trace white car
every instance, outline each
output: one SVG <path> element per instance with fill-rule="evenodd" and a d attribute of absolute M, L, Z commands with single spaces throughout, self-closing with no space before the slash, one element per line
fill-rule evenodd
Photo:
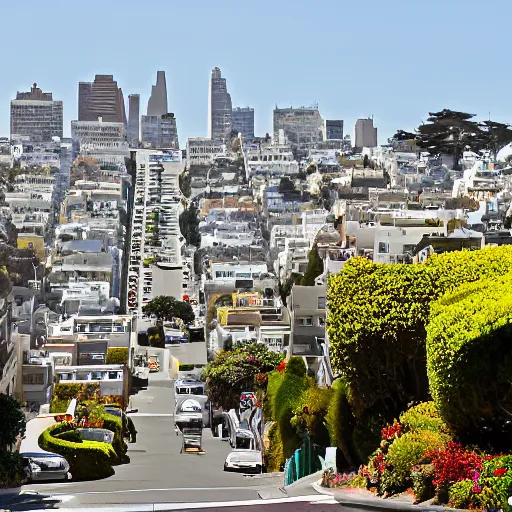
<path fill-rule="evenodd" d="M 236 449 L 231 452 L 227 457 L 224 466 L 224 471 L 244 473 L 247 474 L 261 474 L 263 466 L 262 459 L 262 455 L 260 451 L 256 450 Z"/>

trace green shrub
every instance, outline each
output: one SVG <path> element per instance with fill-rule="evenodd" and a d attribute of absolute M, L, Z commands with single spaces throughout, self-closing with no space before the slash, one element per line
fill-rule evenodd
<path fill-rule="evenodd" d="M 128 357 L 129 355 L 127 347 L 113 347 L 107 349 L 106 360 L 106 364 L 128 364 Z"/>
<path fill-rule="evenodd" d="M 272 408 L 278 425 L 279 433 L 283 446 L 283 453 L 285 458 L 289 458 L 301 444 L 301 439 L 296 430 L 291 423 L 293 412 L 298 405 L 302 394 L 308 387 L 308 381 L 303 377 L 299 377 L 293 374 L 286 374 L 274 397 L 274 404 Z"/>
<path fill-rule="evenodd" d="M 512 472 L 508 472 L 503 476 L 496 476 L 483 478 L 482 493 L 476 495 L 472 498 L 476 506 L 483 509 L 488 508 L 497 508 L 505 511 L 510 512 L 512 508 L 508 503 L 508 499 L 512 494 Z"/>
<path fill-rule="evenodd" d="M 57 383 L 54 388 L 53 396 L 61 400 L 77 398 L 79 394 L 82 390 L 82 384 L 76 383 Z"/>
<path fill-rule="evenodd" d="M 326 447 L 330 445 L 327 417 L 328 408 L 333 394 L 333 390 L 329 388 L 320 388 L 313 382 L 302 394 L 293 412 L 292 424 L 300 435 L 307 431 L 315 445 Z"/>
<path fill-rule="evenodd" d="M 432 396 L 441 414 L 447 423 L 464 443 L 493 446 L 497 450 L 508 450 L 511 446 L 512 425 L 509 412 L 512 408 L 512 345 L 510 341 L 512 334 L 512 274 L 498 278 L 490 279 L 461 287 L 457 292 L 442 298 L 432 306 L 431 318 L 427 331 L 427 363 Z"/>
<path fill-rule="evenodd" d="M 268 446 L 265 452 L 265 464 L 267 472 L 276 472 L 280 471 L 281 466 L 284 462 L 283 447 L 278 428 L 277 423 L 273 423 L 270 427 L 267 433 Z"/>
<path fill-rule="evenodd" d="M 266 389 L 265 400 L 263 406 L 264 410 L 264 414 L 267 421 L 275 421 L 276 417 L 274 409 L 275 401 L 275 397 L 279 388 L 281 385 L 284 378 L 284 373 L 274 370 L 268 374 L 267 391 Z"/>
<path fill-rule="evenodd" d="M 441 417 L 433 401 L 428 402 L 423 402 L 410 408 L 401 415 L 399 421 L 407 431 L 415 432 L 421 430 L 430 430 L 436 432 L 448 432 L 448 428 Z"/>
<path fill-rule="evenodd" d="M 353 415 L 347 396 L 347 387 L 345 383 L 338 379 L 333 383 L 333 394 L 327 410 L 326 421 L 329 432 L 331 446 L 335 446 L 343 453 L 344 463 L 340 463 L 341 467 L 337 467 L 338 471 L 345 469 L 357 467 L 359 463 L 364 461 L 358 458 L 354 447 L 352 438 L 356 421 Z"/>
<path fill-rule="evenodd" d="M 84 441 L 80 432 L 76 430 L 68 430 L 70 431 L 66 431 L 56 434 L 54 432 L 54 437 L 60 439 L 76 443 L 80 443 Z"/>
<path fill-rule="evenodd" d="M 378 446 L 381 440 L 381 431 L 387 422 L 382 416 L 369 410 L 365 412 L 362 416 L 356 419 L 352 436 L 352 444 L 357 455 L 359 461 L 363 462 L 368 460 L 371 454 L 375 451 L 375 447 Z"/>
<path fill-rule="evenodd" d="M 194 368 L 194 364 L 180 364 L 178 370 L 179 371 L 192 371 Z"/>
<path fill-rule="evenodd" d="M 71 401 L 71 399 L 61 399 L 57 397 L 54 396 L 51 401 L 50 404 L 50 412 L 53 413 L 65 413 Z"/>
<path fill-rule="evenodd" d="M 472 494 L 473 494 L 472 490 L 474 483 L 472 480 L 466 480 L 468 479 L 457 482 L 450 487 L 449 492 L 449 506 L 459 509 L 468 509 L 471 503 Z"/>
<path fill-rule="evenodd" d="M 302 357 L 297 356 L 293 356 L 286 362 L 285 373 L 287 375 L 294 375 L 300 377 L 305 377 L 307 373 L 306 366 Z"/>
<path fill-rule="evenodd" d="M 424 464 L 417 466 L 413 466 L 411 471 L 412 487 L 414 494 L 416 503 L 420 503 L 435 497 L 435 487 L 433 483 L 434 475 L 434 466 L 431 464 Z"/>
<path fill-rule="evenodd" d="M 398 492 L 406 490 L 412 482 L 411 474 L 413 466 L 420 464 L 424 458 L 426 453 L 443 447 L 449 439 L 447 436 L 432 431 L 424 430 L 425 431 L 412 432 L 406 433 L 394 440 L 390 446 L 386 458 L 386 464 L 392 467 L 391 475 L 392 485 L 390 489 L 384 489 L 389 491 Z"/>
<path fill-rule="evenodd" d="M 89 419 L 92 421 L 100 421 L 103 423 L 102 427 L 113 432 L 114 433 L 114 437 L 112 445 L 116 454 L 119 463 L 129 462 L 129 458 L 126 454 L 127 446 L 124 442 L 124 434 L 127 428 L 123 429 L 122 419 L 106 412 L 103 405 L 96 405 L 91 408 L 89 414 Z"/>
<path fill-rule="evenodd" d="M 53 432 L 62 432 L 62 428 L 58 424 L 47 429 L 39 436 L 39 446 L 48 451 L 62 455 L 70 465 L 70 471 L 74 480 L 89 480 L 108 477 L 114 474 L 113 466 L 117 461 L 117 456 L 111 444 L 92 441 L 84 441 L 81 443 L 70 442 L 53 436 Z"/>
<path fill-rule="evenodd" d="M 24 483 L 25 477 L 21 456 L 18 452 L 11 452 L 3 450 L 0 450 L 0 488 L 7 488 L 19 486 Z"/>
<path fill-rule="evenodd" d="M 342 372 L 350 389 L 348 396 L 356 416 L 361 416 L 366 409 L 380 410 L 390 422 L 412 401 L 428 399 L 428 382 L 426 372 L 426 326 L 429 316 L 431 303 L 445 293 L 464 283 L 478 281 L 482 276 L 491 277 L 504 275 L 512 269 L 512 246 L 501 246 L 475 251 L 460 251 L 431 256 L 425 264 L 411 265 L 394 265 L 376 264 L 362 258 L 352 258 L 343 268 L 342 272 L 330 276 L 328 286 L 328 309 L 327 326 L 333 370 Z"/>

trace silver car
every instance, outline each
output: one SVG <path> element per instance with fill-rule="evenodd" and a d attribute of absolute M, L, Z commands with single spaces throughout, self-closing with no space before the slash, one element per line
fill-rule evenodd
<path fill-rule="evenodd" d="M 51 453 L 22 453 L 21 455 L 27 476 L 28 480 L 33 482 L 38 481 L 61 480 L 66 480 L 71 479 L 71 475 L 69 471 L 69 464 L 65 458 L 60 455 Z"/>

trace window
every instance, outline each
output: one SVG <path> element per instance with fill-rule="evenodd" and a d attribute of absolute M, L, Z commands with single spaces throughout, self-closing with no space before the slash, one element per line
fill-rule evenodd
<path fill-rule="evenodd" d="M 378 250 L 379 254 L 385 254 L 389 253 L 389 247 L 387 243 L 385 242 L 379 242 Z"/>
<path fill-rule="evenodd" d="M 324 327 L 325 325 L 325 318 L 323 317 L 319 317 L 318 320 L 318 324 L 320 327 Z"/>
<path fill-rule="evenodd" d="M 322 309 L 322 310 L 326 308 L 326 297 L 318 297 L 318 309 Z"/>
<path fill-rule="evenodd" d="M 313 325 L 313 321 L 312 317 L 305 317 L 298 319 L 299 324 L 303 326 L 311 326 Z"/>
<path fill-rule="evenodd" d="M 27 374 L 23 374 L 23 384 L 30 385 L 43 385 L 44 383 L 44 374 L 42 373 L 31 373 Z"/>
<path fill-rule="evenodd" d="M 412 253 L 415 247 L 415 244 L 404 244 L 403 247 L 403 254 L 410 253 Z"/>

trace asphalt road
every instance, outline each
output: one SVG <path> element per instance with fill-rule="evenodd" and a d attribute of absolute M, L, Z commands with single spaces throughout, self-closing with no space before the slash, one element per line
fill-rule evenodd
<path fill-rule="evenodd" d="M 128 446 L 131 463 L 115 467 L 116 474 L 106 479 L 86 482 L 68 482 L 29 484 L 24 488 L 63 497 L 65 507 L 95 507 L 108 504 L 131 504 L 197 502 L 218 502 L 230 500 L 260 500 L 260 491 L 271 486 L 282 486 L 282 476 L 249 477 L 223 471 L 224 460 L 231 449 L 228 443 L 213 437 L 209 429 L 203 430 L 203 445 L 206 451 L 206 455 L 180 454 L 182 436 L 176 436 L 173 421 L 174 400 L 172 382 L 168 376 L 163 374 L 151 374 L 148 388 L 133 396 L 130 407 L 138 409 L 138 413 L 132 415 L 137 432 L 137 442 Z"/>

